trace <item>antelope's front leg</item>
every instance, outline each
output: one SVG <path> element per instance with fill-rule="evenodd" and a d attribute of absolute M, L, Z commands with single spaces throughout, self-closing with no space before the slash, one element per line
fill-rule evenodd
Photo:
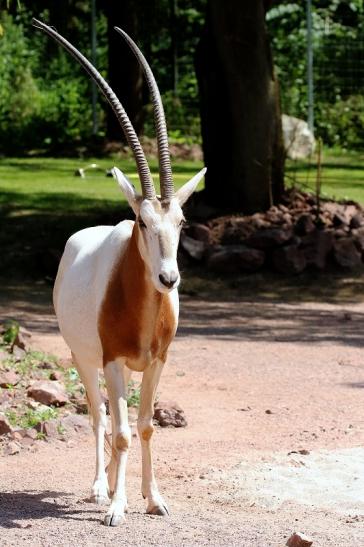
<path fill-rule="evenodd" d="M 128 422 L 127 397 L 127 387 L 124 376 L 123 371 L 124 366 L 116 362 L 110 362 L 105 365 L 104 373 L 113 419 L 113 456 L 116 460 L 116 474 L 115 489 L 112 498 L 110 507 L 104 519 L 104 524 L 108 526 L 116 526 L 125 520 L 125 513 L 127 506 L 127 502 L 125 488 L 125 475 L 128 451 L 131 440 L 131 434 Z"/>
<path fill-rule="evenodd" d="M 144 371 L 141 385 L 140 404 L 138 419 L 138 431 L 141 443 L 142 457 L 142 484 L 141 489 L 143 497 L 148 500 L 146 513 L 157 515 L 169 515 L 168 507 L 159 493 L 154 474 L 151 449 L 151 440 L 154 430 L 153 421 L 155 394 L 163 367 L 164 363 L 159 360 L 157 360 Z"/>

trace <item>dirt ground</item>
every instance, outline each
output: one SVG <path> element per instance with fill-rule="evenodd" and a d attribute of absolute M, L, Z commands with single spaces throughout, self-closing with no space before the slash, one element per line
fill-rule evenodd
<path fill-rule="evenodd" d="M 161 492 L 165 495 L 171 510 L 170 518 L 146 516 L 140 492 L 140 456 L 137 437 L 133 439 L 127 471 L 129 511 L 126 524 L 118 528 L 106 528 L 100 524 L 104 509 L 87 502 L 94 470 L 94 445 L 92 437 L 84 436 L 79 441 L 40 443 L 37 453 L 24 452 L 0 459 L 0 545 L 68 546 L 75 545 L 241 546 L 252 547 L 283 546 L 294 531 L 302 531 L 312 538 L 314 547 L 364 546 L 364 354 L 364 304 L 355 297 L 337 301 L 325 299 L 325 295 L 310 297 L 298 293 L 282 298 L 267 295 L 257 299 L 253 290 L 242 298 L 218 298 L 182 297 L 180 327 L 159 387 L 159 398 L 177 401 L 186 412 L 188 427 L 184 429 L 157 429 L 154 442 L 155 464 Z M 9 284 L 0 295 L 1 316 L 15 318 L 32 331 L 34 347 L 68 358 L 69 352 L 58 332 L 50 301 L 50 289 L 43 285 L 13 286 Z"/>

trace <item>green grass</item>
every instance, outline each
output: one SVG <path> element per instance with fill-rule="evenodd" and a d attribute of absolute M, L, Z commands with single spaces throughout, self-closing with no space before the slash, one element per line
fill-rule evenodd
<path fill-rule="evenodd" d="M 332 150 L 326 151 L 324 148 L 322 159 L 322 196 L 326 198 L 333 198 L 339 200 L 354 200 L 364 205 L 364 153 Z M 305 189 L 314 191 L 315 187 L 317 170 L 317 157 L 314 157 L 309 160 L 299 161 L 288 161 L 286 167 L 286 180 L 287 186 L 294 184 Z"/>
<path fill-rule="evenodd" d="M 104 172 L 116 165 L 127 175 L 136 187 L 140 189 L 139 181 L 134 161 L 126 159 L 91 159 L 86 161 L 75 159 L 34 158 L 12 158 L 10 159 L 0 159 L 0 207 L 6 211 L 8 216 L 25 215 L 35 211 L 39 213 L 47 213 L 51 211 L 55 215 L 63 215 L 73 213 L 96 211 L 109 207 L 121 209 L 126 206 L 125 199 L 115 180 L 111 177 L 106 177 Z M 177 189 L 201 168 L 201 164 L 197 162 L 184 162 L 175 162 L 174 169 L 174 180 Z M 85 179 L 73 175 L 77 169 L 86 167 L 93 163 L 97 164 L 101 170 L 87 170 Z M 152 160 L 150 165 L 156 184 L 158 181 L 158 171 L 157 162 Z"/>

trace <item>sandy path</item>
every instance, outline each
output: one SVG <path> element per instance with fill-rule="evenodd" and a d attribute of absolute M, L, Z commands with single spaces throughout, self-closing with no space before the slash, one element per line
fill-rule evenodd
<path fill-rule="evenodd" d="M 99 524 L 102 511 L 82 500 L 88 495 L 93 473 L 94 457 L 92 439 L 87 437 L 70 446 L 44 443 L 35 454 L 25 453 L 0 460 L 0 508 L 0 545 L 113 545 L 117 537 L 117 545 L 198 545 L 281 546 L 295 529 L 302 530 L 313 537 L 315 546 L 358 546 L 364 544 L 364 450 L 364 427 L 363 412 L 364 364 L 363 351 L 364 303 L 348 303 L 343 306 L 318 302 L 278 304 L 272 300 L 223 302 L 183 298 L 180 329 L 160 384 L 159 398 L 176 400 L 185 410 L 189 426 L 182 430 L 158 430 L 155 439 L 155 457 L 160 486 L 170 505 L 172 516 L 167 520 L 143 515 L 143 502 L 139 493 L 140 460 L 137 439 L 133 442 L 128 469 L 129 513 L 126 526 L 117 530 L 109 530 Z M 0 296 L 2 314 L 17 318 L 34 332 L 34 345 L 66 358 L 68 351 L 59 335 L 49 302 L 49 290 L 40 286 L 20 289 L 8 287 L 7 295 Z M 310 451 L 308 455 L 287 453 L 303 449 Z"/>

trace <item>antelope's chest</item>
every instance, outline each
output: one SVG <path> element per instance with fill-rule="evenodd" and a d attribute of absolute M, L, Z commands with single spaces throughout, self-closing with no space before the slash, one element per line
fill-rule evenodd
<path fill-rule="evenodd" d="M 163 295 L 159 293 L 145 301 L 138 302 L 134 301 L 132 307 L 120 294 L 118 298 L 104 300 L 99 319 L 99 332 L 102 346 L 104 367 L 107 362 L 120 358 L 124 358 L 128 367 L 137 371 L 142 371 L 157 358 L 165 362 L 168 348 L 175 334 L 177 326 L 177 315 L 169 295 Z"/>

